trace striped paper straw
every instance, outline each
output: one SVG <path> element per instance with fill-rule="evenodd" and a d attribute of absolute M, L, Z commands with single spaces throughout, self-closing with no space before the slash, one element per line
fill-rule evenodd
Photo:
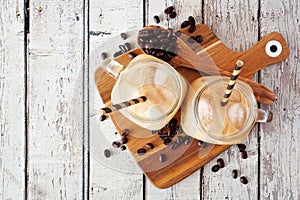
<path fill-rule="evenodd" d="M 240 72 L 244 64 L 243 61 L 239 60 L 238 60 L 236 64 L 236 66 L 233 72 L 227 87 L 224 95 L 221 102 L 221 105 L 224 106 L 228 103 L 228 100 L 232 92 L 232 88 L 233 89 Z"/>
<path fill-rule="evenodd" d="M 122 102 L 118 104 L 115 104 L 109 107 L 105 107 L 100 109 L 101 113 L 100 121 L 104 121 L 106 118 L 106 114 L 128 107 L 139 103 L 145 102 L 147 98 L 144 96 L 139 97 L 134 99 L 132 99 L 128 101 Z"/>

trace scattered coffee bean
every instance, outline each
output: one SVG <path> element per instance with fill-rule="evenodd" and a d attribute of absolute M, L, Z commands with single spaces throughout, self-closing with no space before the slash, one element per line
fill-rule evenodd
<path fill-rule="evenodd" d="M 169 13 L 169 17 L 172 19 L 174 19 L 177 15 L 177 14 L 174 10 L 170 15 Z"/>
<path fill-rule="evenodd" d="M 195 25 L 196 24 L 195 19 L 193 16 L 189 16 L 188 19 L 189 24 L 191 25 Z"/>
<path fill-rule="evenodd" d="M 169 122 L 168 124 L 170 128 L 172 128 L 176 127 L 176 126 L 178 122 L 178 120 L 174 118 L 172 118 Z"/>
<path fill-rule="evenodd" d="M 197 35 L 195 38 L 196 42 L 198 43 L 202 43 L 203 40 L 201 35 Z"/>
<path fill-rule="evenodd" d="M 211 168 L 212 172 L 217 172 L 220 168 L 220 166 L 219 165 L 215 165 Z"/>
<path fill-rule="evenodd" d="M 186 136 L 184 139 L 184 144 L 187 145 L 191 142 L 192 138 L 190 136 Z"/>
<path fill-rule="evenodd" d="M 158 23 L 156 24 L 160 23 L 160 19 L 159 16 L 155 15 L 153 18 L 155 23 Z"/>
<path fill-rule="evenodd" d="M 137 150 L 137 154 L 140 155 L 144 155 L 147 151 L 145 148 L 141 148 Z"/>
<path fill-rule="evenodd" d="M 131 51 L 128 55 L 129 58 L 134 59 L 132 58 L 136 57 L 136 54 L 132 52 Z"/>
<path fill-rule="evenodd" d="M 151 143 L 147 143 L 146 146 L 147 148 L 152 149 L 154 148 L 154 145 Z"/>
<path fill-rule="evenodd" d="M 248 155 L 246 151 L 241 151 L 241 156 L 243 159 L 247 159 L 248 157 Z"/>
<path fill-rule="evenodd" d="M 106 115 L 101 115 L 100 117 L 100 121 L 104 121 L 107 117 Z"/>
<path fill-rule="evenodd" d="M 191 24 L 188 31 L 190 32 L 188 33 L 193 33 L 196 29 L 196 25 L 195 24 Z"/>
<path fill-rule="evenodd" d="M 119 45 L 119 49 L 120 49 L 122 53 L 125 53 L 127 49 L 125 46 L 126 45 Z"/>
<path fill-rule="evenodd" d="M 176 126 L 175 130 L 176 128 L 176 133 L 179 134 L 181 134 L 183 131 L 182 126 Z"/>
<path fill-rule="evenodd" d="M 248 182 L 247 178 L 243 176 L 241 177 L 240 178 L 240 182 L 244 184 L 247 184 Z"/>
<path fill-rule="evenodd" d="M 126 48 L 126 51 L 128 51 L 132 49 L 132 47 L 130 43 L 127 42 L 124 44 Z"/>
<path fill-rule="evenodd" d="M 181 136 L 177 136 L 176 140 L 178 144 L 182 144 L 184 142 L 184 138 Z"/>
<path fill-rule="evenodd" d="M 166 161 L 166 157 L 165 154 L 160 154 L 159 159 L 160 162 L 165 162 Z"/>
<path fill-rule="evenodd" d="M 122 136 L 127 136 L 130 132 L 130 130 L 128 129 L 124 129 L 122 132 Z"/>
<path fill-rule="evenodd" d="M 109 150 L 107 149 L 104 150 L 104 155 L 106 158 L 110 157 L 111 154 Z"/>
<path fill-rule="evenodd" d="M 113 147 L 118 148 L 120 147 L 121 143 L 117 141 L 114 141 L 112 144 Z"/>
<path fill-rule="evenodd" d="M 171 138 L 175 136 L 175 130 L 171 128 L 169 129 L 167 135 L 168 133 L 168 137 L 172 137 Z"/>
<path fill-rule="evenodd" d="M 125 33 L 121 33 L 120 35 L 123 40 L 126 40 L 127 38 L 127 34 Z"/>
<path fill-rule="evenodd" d="M 217 164 L 221 167 L 219 168 L 224 168 L 225 164 L 224 165 L 224 160 L 222 158 L 218 158 L 220 159 L 217 159 Z"/>
<path fill-rule="evenodd" d="M 127 137 L 123 137 L 121 140 L 121 141 L 122 144 L 126 144 L 128 142 L 128 138 Z"/>
<path fill-rule="evenodd" d="M 190 23 L 189 21 L 184 21 L 181 25 L 181 27 L 182 29 L 187 27 L 191 24 Z"/>
<path fill-rule="evenodd" d="M 241 151 L 239 152 L 244 151 L 245 151 L 246 147 L 246 145 L 241 143 L 240 143 L 238 144 L 237 145 L 239 149 Z"/>
<path fill-rule="evenodd" d="M 200 148 L 204 148 L 209 144 L 201 140 L 198 140 L 198 146 L 202 147 Z"/>
<path fill-rule="evenodd" d="M 104 60 L 108 57 L 108 56 L 106 52 L 102 52 L 101 55 L 101 59 Z"/>
<path fill-rule="evenodd" d="M 171 145 L 171 150 L 173 150 L 178 149 L 176 148 L 180 145 L 176 142 L 173 142 Z"/>
<path fill-rule="evenodd" d="M 182 36 L 181 35 L 181 32 L 180 31 L 176 31 L 175 33 L 174 31 L 174 35 L 178 37 Z"/>
<path fill-rule="evenodd" d="M 163 140 L 163 143 L 166 145 L 170 144 L 172 140 L 169 138 L 167 138 Z"/>
<path fill-rule="evenodd" d="M 188 43 L 192 44 L 196 42 L 194 38 L 193 37 L 189 37 L 187 41 L 188 41 Z"/>
<path fill-rule="evenodd" d="M 124 145 L 122 145 L 121 147 L 120 145 L 120 150 L 123 151 L 127 149 L 128 148 Z"/>
<path fill-rule="evenodd" d="M 238 171 L 235 169 L 233 170 L 232 171 L 232 176 L 235 180 L 236 179 L 238 175 Z"/>
<path fill-rule="evenodd" d="M 114 56 L 114 58 L 118 57 L 118 56 L 122 55 L 122 51 L 117 51 L 119 52 L 115 52 L 113 56 Z"/>
<path fill-rule="evenodd" d="M 168 6 L 170 7 L 167 7 L 164 11 L 165 14 L 170 14 L 175 10 L 173 6 Z"/>

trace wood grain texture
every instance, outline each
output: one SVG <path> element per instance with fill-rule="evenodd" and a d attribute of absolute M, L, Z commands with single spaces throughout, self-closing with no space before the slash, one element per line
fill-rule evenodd
<path fill-rule="evenodd" d="M 1 28 L 0 35 L 0 135 L 0 199 L 13 199 L 17 197 L 24 198 L 25 192 L 25 119 L 25 84 L 24 76 L 25 72 L 24 63 L 24 26 L 23 1 L 0 1 L 0 24 Z"/>
<path fill-rule="evenodd" d="M 30 37 L 28 53 L 28 102 L 29 110 L 28 145 L 28 199 L 83 199 L 83 166 L 82 161 L 83 149 L 82 142 L 83 126 L 82 122 L 83 112 L 83 84 L 82 75 L 83 53 L 83 14 L 82 16 L 83 6 L 81 1 L 76 2 L 72 1 L 46 1 L 42 2 L 33 0 L 30 3 Z"/>
<path fill-rule="evenodd" d="M 148 8 L 146 17 L 148 21 L 147 25 L 156 24 L 153 21 L 153 15 L 159 15 L 163 21 L 159 25 L 161 26 L 174 28 L 177 31 L 180 27 L 181 23 L 185 20 L 191 15 L 195 16 L 197 23 L 201 23 L 201 18 L 202 14 L 201 9 L 202 6 L 200 1 L 192 1 L 162 0 L 148 0 Z M 155 187 L 147 180 L 146 184 L 145 197 L 147 199 L 200 199 L 200 170 L 198 170 L 190 176 L 181 182 L 167 189 L 162 190 Z M 169 24 L 164 13 L 164 9 L 168 6 L 174 6 L 176 11 L 178 15 L 175 19 L 171 20 Z"/>
<path fill-rule="evenodd" d="M 225 167 L 215 174 L 211 171 L 211 167 L 216 164 L 217 159 L 213 160 L 207 165 L 204 168 L 202 188 L 203 190 L 203 199 L 256 199 L 258 191 L 258 156 L 257 129 L 254 129 L 244 143 L 247 145 L 248 159 L 245 160 L 241 158 L 238 148 L 234 145 L 217 158 L 223 158 L 225 162 Z M 252 46 L 257 43 L 258 33 L 258 22 L 257 17 L 258 3 L 251 1 L 236 1 L 232 0 L 228 1 L 214 1 L 206 0 L 205 3 L 204 23 L 209 25 L 218 38 L 229 48 L 236 51 L 246 51 Z M 246 176 L 249 180 L 249 185 L 242 185 L 238 179 L 233 179 L 231 173 L 232 169 L 237 169 L 239 173 L 239 177 L 242 175 Z"/>
<path fill-rule="evenodd" d="M 300 72 L 299 68 L 300 64 L 299 57 L 300 26 L 299 17 L 300 16 L 299 1 L 294 0 L 290 1 L 274 0 L 276 1 L 264 0 L 261 5 L 261 33 L 263 37 L 269 30 L 273 30 L 281 32 L 287 40 L 291 53 L 290 57 L 284 62 L 277 64 L 273 67 L 262 70 L 261 75 L 261 82 L 271 88 L 274 88 L 277 100 L 272 106 L 262 106 L 271 110 L 275 113 L 272 123 L 261 127 L 261 156 L 260 181 L 261 199 L 300 199 L 300 146 L 300 103 L 299 99 L 300 91 Z"/>
<path fill-rule="evenodd" d="M 100 0 L 102 1 L 91 0 L 90 3 L 89 19 L 90 18 L 90 69 L 90 108 L 94 108 L 96 104 L 100 107 L 102 105 L 101 99 L 96 91 L 94 80 L 94 74 L 97 66 L 93 65 L 93 63 L 101 61 L 100 54 L 102 52 L 108 52 L 109 57 L 113 57 L 113 53 L 119 50 L 117 45 L 108 47 L 111 49 L 99 49 L 105 40 L 115 35 L 120 41 L 120 45 L 122 41 L 118 35 L 123 32 L 128 32 L 129 30 L 142 28 L 143 24 L 143 4 L 142 0 L 136 0 L 120 1 L 116 0 L 108 1 Z M 105 165 L 100 160 L 106 158 L 99 158 L 95 152 L 94 153 L 91 148 L 90 179 L 90 199 L 143 199 L 143 177 L 142 173 L 132 173 L 120 172 L 113 168 Z M 99 121 L 91 120 L 90 123 L 90 131 L 95 131 Z M 107 128 L 113 135 L 116 130 L 112 125 Z M 94 32 L 99 32 L 110 33 L 98 36 L 91 34 Z M 93 56 L 96 50 L 100 52 L 98 57 Z M 110 148 L 111 145 L 107 146 L 102 146 L 98 148 Z M 113 154 L 111 159 L 118 156 L 124 156 Z M 93 140 L 95 139 L 92 135 L 89 140 Z M 90 110 L 91 114 L 94 110 Z M 99 59 L 96 61 L 92 59 Z M 127 152 L 123 152 L 122 153 L 127 154 Z M 105 101 L 106 97 L 102 100 Z"/>

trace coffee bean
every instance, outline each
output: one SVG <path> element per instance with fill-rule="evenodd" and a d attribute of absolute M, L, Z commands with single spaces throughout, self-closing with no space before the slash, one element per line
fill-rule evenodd
<path fill-rule="evenodd" d="M 232 176 L 235 180 L 236 179 L 238 175 L 238 171 L 235 169 L 233 170 L 232 171 Z"/>
<path fill-rule="evenodd" d="M 127 47 L 126 49 L 125 45 L 119 45 L 119 48 L 123 54 L 124 53 L 127 51 Z"/>
<path fill-rule="evenodd" d="M 151 143 L 147 143 L 146 146 L 148 148 L 153 149 L 154 147 L 155 146 Z"/>
<path fill-rule="evenodd" d="M 187 27 L 191 24 L 190 23 L 189 21 L 184 21 L 181 25 L 181 27 L 182 29 Z"/>
<path fill-rule="evenodd" d="M 219 168 L 224 168 L 225 164 L 224 165 L 224 160 L 222 158 L 218 158 L 220 159 L 217 159 L 217 164 L 221 167 Z"/>
<path fill-rule="evenodd" d="M 172 136 L 173 138 L 175 134 L 175 130 L 173 129 L 169 129 L 168 132 L 168 136 L 172 138 Z"/>
<path fill-rule="evenodd" d="M 190 25 L 195 25 L 196 24 L 195 19 L 193 16 L 189 16 L 188 19 Z"/>
<path fill-rule="evenodd" d="M 159 16 L 155 15 L 153 18 L 155 23 L 160 23 L 160 19 Z"/>
<path fill-rule="evenodd" d="M 112 144 L 113 147 L 118 148 L 120 147 L 121 143 L 117 141 L 114 141 Z"/>
<path fill-rule="evenodd" d="M 246 145 L 241 143 L 240 143 L 238 144 L 237 145 L 239 149 L 241 151 L 239 152 L 244 151 L 245 151 L 246 147 Z"/>
<path fill-rule="evenodd" d="M 247 178 L 243 176 L 241 177 L 240 178 L 240 182 L 244 184 L 247 184 L 248 182 Z"/>
<path fill-rule="evenodd" d="M 219 165 L 215 165 L 211 168 L 212 172 L 217 172 L 220 168 L 220 166 Z"/>
<path fill-rule="evenodd" d="M 191 24 L 188 31 L 190 32 L 188 33 L 192 33 L 196 30 L 196 26 L 193 24 Z"/>
<path fill-rule="evenodd" d="M 130 130 L 129 129 L 125 129 L 123 130 L 121 135 L 123 136 L 127 136 L 130 132 Z"/>
<path fill-rule="evenodd" d="M 128 54 L 128 57 L 132 59 L 137 56 L 135 53 L 131 52 Z"/>
<path fill-rule="evenodd" d="M 125 33 L 121 33 L 120 35 L 123 40 L 126 40 L 127 38 L 127 34 Z"/>
<path fill-rule="evenodd" d="M 104 156 L 108 158 L 108 156 L 109 158 L 111 154 L 109 150 L 107 149 L 105 149 L 104 152 Z"/>
<path fill-rule="evenodd" d="M 174 19 L 177 15 L 177 14 L 174 10 L 170 15 L 169 13 L 169 17 L 172 19 Z"/>
<path fill-rule="evenodd" d="M 127 137 L 123 137 L 121 140 L 121 141 L 122 144 L 126 144 L 128 142 L 128 138 Z"/>
<path fill-rule="evenodd" d="M 176 148 L 180 145 L 176 142 L 173 142 L 171 146 L 171 150 L 173 150 L 178 149 Z"/>
<path fill-rule="evenodd" d="M 184 139 L 184 144 L 187 145 L 191 142 L 192 138 L 190 136 L 186 136 Z"/>
<path fill-rule="evenodd" d="M 187 39 L 188 43 L 192 44 L 196 42 L 194 38 L 192 37 L 190 37 Z"/>
<path fill-rule="evenodd" d="M 108 57 L 108 56 L 106 52 L 102 52 L 101 55 L 101 59 L 104 60 Z"/>
<path fill-rule="evenodd" d="M 181 32 L 180 31 L 176 31 L 174 34 L 178 37 L 182 36 L 181 35 Z"/>
<path fill-rule="evenodd" d="M 173 6 L 168 6 L 170 7 L 167 7 L 164 11 L 165 14 L 170 14 L 175 10 Z"/>
<path fill-rule="evenodd" d="M 201 35 L 197 35 L 195 38 L 195 39 L 197 43 L 201 43 L 202 41 L 203 40 Z"/>
<path fill-rule="evenodd" d="M 100 117 L 100 121 L 104 121 L 107 117 L 106 115 L 101 115 Z"/>
<path fill-rule="evenodd" d="M 178 144 L 182 144 L 184 142 L 184 138 L 181 136 L 177 136 L 176 140 Z"/>
<path fill-rule="evenodd" d="M 177 134 L 181 134 L 183 131 L 182 126 L 176 126 L 176 128 L 175 129 Z"/>
<path fill-rule="evenodd" d="M 124 145 L 122 145 L 121 147 L 120 145 L 120 150 L 123 151 L 127 149 L 128 148 Z"/>
<path fill-rule="evenodd" d="M 119 52 L 115 52 L 113 56 L 114 56 L 114 58 L 118 57 L 118 56 L 122 55 L 122 51 L 117 51 Z"/>
<path fill-rule="evenodd" d="M 173 141 L 169 138 L 165 138 L 167 139 L 164 139 L 163 143 L 166 145 L 170 144 L 171 141 Z"/>
<path fill-rule="evenodd" d="M 205 144 L 202 140 L 198 140 L 198 146 L 203 147 L 203 144 Z"/>
<path fill-rule="evenodd" d="M 156 52 L 155 56 L 156 54 L 156 57 L 163 57 L 165 53 L 163 52 L 165 51 L 160 51 Z"/>
<path fill-rule="evenodd" d="M 159 159 L 160 162 L 165 162 L 166 161 L 166 157 L 165 154 L 160 154 Z"/>
<path fill-rule="evenodd" d="M 175 128 L 178 122 L 179 121 L 175 118 L 173 118 L 168 122 L 170 123 L 168 123 L 170 128 Z"/>
<path fill-rule="evenodd" d="M 127 42 L 124 44 L 126 48 L 126 51 L 128 51 L 132 49 L 132 47 L 130 43 Z"/>
<path fill-rule="evenodd" d="M 141 148 L 137 150 L 137 154 L 140 155 L 144 155 L 147 151 L 145 148 Z"/>
<path fill-rule="evenodd" d="M 149 30 L 140 30 L 138 34 L 139 37 L 149 37 L 153 35 L 153 32 Z"/>
<path fill-rule="evenodd" d="M 248 155 L 246 151 L 241 151 L 241 156 L 243 159 L 247 159 L 248 157 Z"/>

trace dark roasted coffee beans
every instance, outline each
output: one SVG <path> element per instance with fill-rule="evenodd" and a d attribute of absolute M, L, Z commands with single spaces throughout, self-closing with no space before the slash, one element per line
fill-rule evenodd
<path fill-rule="evenodd" d="M 122 132 L 122 136 L 127 136 L 130 132 L 130 130 L 128 129 L 124 129 Z"/>
<path fill-rule="evenodd" d="M 192 138 L 190 136 L 186 136 L 184 139 L 184 144 L 187 145 L 191 142 Z"/>
<path fill-rule="evenodd" d="M 190 32 L 188 33 L 193 33 L 196 29 L 196 25 L 195 24 L 191 24 L 188 31 Z"/>
<path fill-rule="evenodd" d="M 180 145 L 176 142 L 173 142 L 171 145 L 171 150 L 173 150 L 178 149 L 176 148 Z"/>
<path fill-rule="evenodd" d="M 141 148 L 137 150 L 137 154 L 140 155 L 144 155 L 147 151 L 145 148 Z"/>
<path fill-rule="evenodd" d="M 120 35 L 123 40 L 126 40 L 127 38 L 127 34 L 125 33 L 121 33 Z"/>
<path fill-rule="evenodd" d="M 122 51 L 117 51 L 119 52 L 115 52 L 113 56 L 114 56 L 114 58 L 118 57 L 118 56 L 122 55 Z"/>
<path fill-rule="evenodd" d="M 127 47 L 126 49 L 125 45 L 119 45 L 119 48 L 123 54 L 124 53 L 127 51 Z"/>
<path fill-rule="evenodd" d="M 173 12 L 169 14 L 169 16 L 172 20 L 173 19 L 177 16 L 177 14 L 174 10 Z"/>
<path fill-rule="evenodd" d="M 159 22 L 160 24 L 160 20 L 159 16 L 155 15 L 153 18 L 154 22 L 158 24 Z"/>
<path fill-rule="evenodd" d="M 180 134 L 184 131 L 183 130 L 181 126 L 178 126 L 174 129 L 176 129 L 176 133 L 179 134 Z"/>
<path fill-rule="evenodd" d="M 173 6 L 168 6 L 170 7 L 167 7 L 164 11 L 165 14 L 170 14 L 175 10 Z"/>
<path fill-rule="evenodd" d="M 248 182 L 247 178 L 243 176 L 241 177 L 240 178 L 240 182 L 244 184 L 247 184 Z"/>
<path fill-rule="evenodd" d="M 219 168 L 224 168 L 225 164 L 224 165 L 224 160 L 222 158 L 218 158 L 220 159 L 217 159 L 217 164 L 221 167 Z"/>
<path fill-rule="evenodd" d="M 241 151 L 241 156 L 243 159 L 247 159 L 248 157 L 248 155 L 246 151 Z"/>
<path fill-rule="evenodd" d="M 220 166 L 219 165 L 215 165 L 211 168 L 212 172 L 217 172 L 220 168 Z"/>
<path fill-rule="evenodd" d="M 111 154 L 109 150 L 107 149 L 105 149 L 104 152 L 104 156 L 108 158 L 108 156 L 109 158 Z"/>
<path fill-rule="evenodd" d="M 241 151 L 239 152 L 244 151 L 245 151 L 246 147 L 246 145 L 241 143 L 240 143 L 238 144 L 237 145 L 239 149 Z"/>
<path fill-rule="evenodd" d="M 136 54 L 132 52 L 131 51 L 128 55 L 129 58 L 134 59 L 132 58 L 136 57 Z"/>
<path fill-rule="evenodd" d="M 120 147 L 121 143 L 117 141 L 114 141 L 112 144 L 113 147 L 118 148 Z"/>
<path fill-rule="evenodd" d="M 127 42 L 124 44 L 126 48 L 126 51 L 128 51 L 132 49 L 132 47 L 130 43 Z"/>
<path fill-rule="evenodd" d="M 189 24 L 191 25 L 195 25 L 196 24 L 195 19 L 193 16 L 189 16 L 188 19 Z"/>
<path fill-rule="evenodd" d="M 232 171 L 232 176 L 235 180 L 236 179 L 238 175 L 238 171 L 235 169 L 233 170 Z"/>
<path fill-rule="evenodd" d="M 100 121 L 103 121 L 107 118 L 106 115 L 101 115 L 100 117 Z"/>
<path fill-rule="evenodd" d="M 121 140 L 121 141 L 122 144 L 126 144 L 128 142 L 128 138 L 127 137 L 123 137 Z"/>
<path fill-rule="evenodd" d="M 166 145 L 170 144 L 172 140 L 169 138 L 167 138 L 163 140 L 163 143 Z"/>
<path fill-rule="evenodd" d="M 165 162 L 166 161 L 166 157 L 165 154 L 160 154 L 159 159 L 160 162 Z"/>
<path fill-rule="evenodd" d="M 177 136 L 176 140 L 178 144 L 182 144 L 184 142 L 184 138 L 181 136 Z"/>
<path fill-rule="evenodd" d="M 108 57 L 108 56 L 106 52 L 102 52 L 101 55 L 101 59 L 104 60 Z"/>
<path fill-rule="evenodd" d="M 123 151 L 127 149 L 128 148 L 124 145 L 122 145 L 121 147 L 120 145 L 120 150 Z"/>
<path fill-rule="evenodd" d="M 189 21 L 184 21 L 181 25 L 181 27 L 182 29 L 187 27 L 191 24 L 190 23 Z"/>
<path fill-rule="evenodd" d="M 197 35 L 195 38 L 196 42 L 198 43 L 202 43 L 203 40 L 201 35 Z"/>
<path fill-rule="evenodd" d="M 152 149 L 154 148 L 154 145 L 151 143 L 147 143 L 146 146 L 147 148 Z"/>

